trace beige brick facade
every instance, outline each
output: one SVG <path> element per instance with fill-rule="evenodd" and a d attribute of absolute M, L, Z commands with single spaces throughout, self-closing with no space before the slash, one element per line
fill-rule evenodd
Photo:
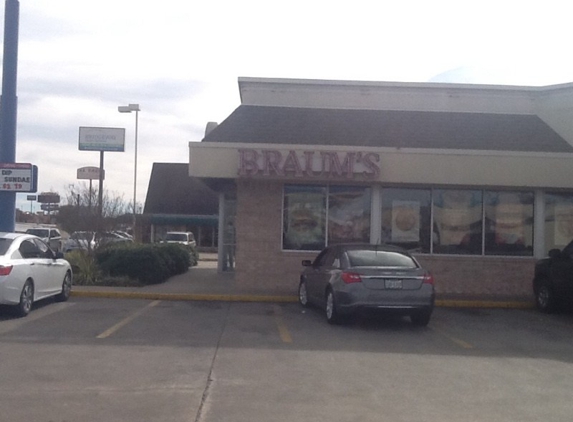
<path fill-rule="evenodd" d="M 316 253 L 282 251 L 282 183 L 269 181 L 237 179 L 236 250 L 236 283 L 260 292 L 271 291 L 294 294 L 297 289 L 302 259 L 314 259 Z M 433 255 L 417 256 L 422 265 L 433 273 L 435 280 L 438 297 L 463 298 L 488 298 L 492 299 L 525 298 L 532 297 L 531 284 L 535 260 L 532 258 L 447 256 Z"/>

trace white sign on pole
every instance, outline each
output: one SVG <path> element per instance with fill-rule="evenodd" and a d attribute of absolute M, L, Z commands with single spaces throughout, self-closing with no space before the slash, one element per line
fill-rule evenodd
<path fill-rule="evenodd" d="M 79 127 L 79 151 L 116 151 L 123 152 L 125 147 L 125 128 L 112 128 L 90 127 Z"/>
<path fill-rule="evenodd" d="M 77 179 L 88 180 L 99 180 L 100 170 L 98 167 L 91 167 L 87 166 L 89 167 L 84 167 L 77 169 Z M 103 172 L 103 178 L 105 181 L 105 169 Z"/>
<path fill-rule="evenodd" d="M 32 191 L 33 181 L 33 169 L 32 164 L 26 163 L 0 163 L 0 190 L 3 191 L 26 192 Z"/>

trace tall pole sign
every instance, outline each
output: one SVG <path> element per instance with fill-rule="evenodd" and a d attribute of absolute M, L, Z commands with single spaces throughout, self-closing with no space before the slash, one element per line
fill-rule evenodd
<path fill-rule="evenodd" d="M 15 163 L 17 108 L 17 73 L 18 51 L 19 13 L 19 0 L 6 0 L 5 5 L 4 36 L 2 92 L 0 106 L 0 163 Z M 15 227 L 15 214 L 16 192 L 12 190 L 2 190 L 0 194 L 0 231 L 14 232 Z"/>
<path fill-rule="evenodd" d="M 100 151 L 99 181 L 98 204 L 98 212 L 100 223 L 101 223 L 103 200 L 104 161 L 104 151 L 114 151 L 123 152 L 125 148 L 125 128 L 90 127 L 79 127 L 79 151 Z"/>

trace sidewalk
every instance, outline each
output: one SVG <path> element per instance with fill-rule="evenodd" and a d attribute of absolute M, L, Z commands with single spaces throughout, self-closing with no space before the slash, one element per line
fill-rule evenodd
<path fill-rule="evenodd" d="M 73 286 L 72 295 L 79 297 L 100 297 L 133 298 L 157 300 L 187 300 L 218 301 L 297 302 L 296 285 L 292 292 L 278 291 L 270 291 L 263 293 L 246 289 L 236 285 L 233 273 L 218 273 L 217 268 L 216 254 L 201 254 L 201 258 L 197 266 L 190 268 L 188 272 L 172 277 L 163 283 L 141 287 L 117 287 L 95 286 Z"/>
<path fill-rule="evenodd" d="M 137 299 L 158 300 L 220 301 L 249 302 L 294 302 L 298 300 L 296 290 L 298 286 L 293 286 L 292 291 L 267 289 L 264 293 L 259 290 L 255 291 L 236 284 L 234 274 L 229 272 L 221 273 L 217 272 L 217 254 L 200 254 L 200 260 L 197 266 L 190 268 L 188 272 L 172 277 L 163 283 L 141 287 L 73 286 L 72 295 L 78 297 L 133 298 Z M 436 306 L 441 307 L 472 308 L 515 308 L 528 309 L 534 306 L 532 302 L 526 298 L 493 299 L 470 297 L 452 297 L 438 296 L 436 300 Z"/>

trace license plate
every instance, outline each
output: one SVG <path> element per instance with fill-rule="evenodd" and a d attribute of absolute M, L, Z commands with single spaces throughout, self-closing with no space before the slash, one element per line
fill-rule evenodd
<path fill-rule="evenodd" d="M 385 282 L 385 288 L 388 289 L 402 289 L 402 280 L 398 280 L 386 279 Z"/>

